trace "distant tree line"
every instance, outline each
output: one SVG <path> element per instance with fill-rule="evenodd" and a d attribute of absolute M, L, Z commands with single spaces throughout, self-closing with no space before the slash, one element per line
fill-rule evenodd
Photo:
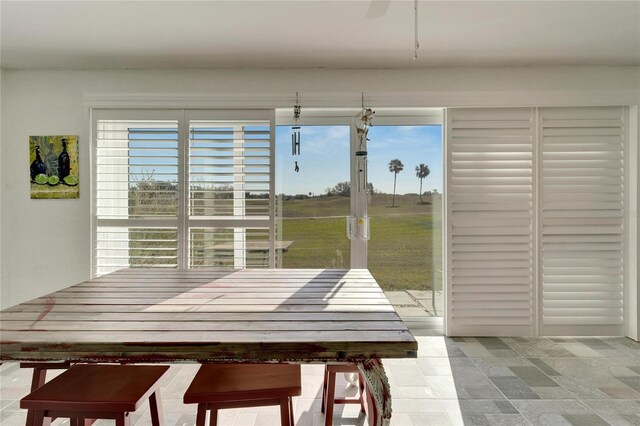
<path fill-rule="evenodd" d="M 348 197 L 351 193 L 351 185 L 349 181 L 338 182 L 335 186 L 326 189 L 326 195 L 331 196 L 343 196 Z M 370 194 L 374 194 L 375 190 L 373 185 L 370 181 L 367 185 L 367 192 Z"/>

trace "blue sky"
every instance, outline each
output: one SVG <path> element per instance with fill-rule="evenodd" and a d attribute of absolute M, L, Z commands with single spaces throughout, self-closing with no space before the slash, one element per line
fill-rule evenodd
<path fill-rule="evenodd" d="M 291 156 L 291 126 L 277 126 L 276 135 L 276 178 L 277 192 L 289 194 L 324 193 L 326 188 L 334 185 L 339 182 L 349 180 L 349 126 L 303 126 L 301 130 L 301 156 Z M 404 170 L 397 175 L 397 193 L 417 193 L 419 189 L 419 181 L 415 174 L 415 166 L 423 162 L 429 166 L 431 173 L 423 182 L 423 191 L 437 189 L 442 193 L 442 126 L 378 126 L 374 125 L 369 131 L 368 155 L 369 165 L 369 181 L 373 183 L 375 189 L 390 193 L 393 189 L 393 174 L 388 171 L 388 162 L 397 157 L 404 165 Z M 298 161 L 300 172 L 294 172 L 294 161 Z"/>

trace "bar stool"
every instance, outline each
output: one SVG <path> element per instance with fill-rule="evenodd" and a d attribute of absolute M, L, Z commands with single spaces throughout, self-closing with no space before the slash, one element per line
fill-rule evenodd
<path fill-rule="evenodd" d="M 22 362 L 19 364 L 20 368 L 33 369 L 32 381 L 30 391 L 31 393 L 43 385 L 46 381 L 47 371 L 51 369 L 68 369 L 72 364 L 68 361 L 63 361 L 59 362 Z M 34 426 L 34 410 L 28 410 L 27 415 L 26 426 Z"/>
<path fill-rule="evenodd" d="M 322 412 L 325 413 L 325 426 L 331 426 L 333 423 L 333 418 L 334 404 L 360 404 L 361 409 L 361 413 L 366 413 L 364 399 L 364 378 L 356 365 L 340 364 L 331 364 L 325 366 L 323 389 L 322 407 L 321 408 Z M 358 374 L 359 396 L 355 398 L 335 398 L 336 373 L 354 373 Z"/>
<path fill-rule="evenodd" d="M 276 405 L 280 405 L 281 426 L 294 426 L 294 419 L 292 397 L 301 395 L 301 374 L 300 365 L 293 364 L 204 364 L 200 368 L 184 395 L 183 400 L 185 404 L 198 404 L 196 426 L 204 426 L 207 412 L 210 412 L 210 426 L 217 425 L 218 409 L 255 407 Z"/>
<path fill-rule="evenodd" d="M 84 424 L 85 419 L 112 419 L 116 421 L 116 426 L 128 426 L 130 421 L 129 413 L 138 409 L 144 400 L 149 400 L 153 426 L 163 425 L 159 394 L 160 379 L 169 367 L 165 366 L 100 365 L 75 365 L 20 400 L 20 407 L 34 412 L 34 426 L 49 425 L 52 418 L 62 417 L 70 419 L 71 426 L 79 426 Z"/>

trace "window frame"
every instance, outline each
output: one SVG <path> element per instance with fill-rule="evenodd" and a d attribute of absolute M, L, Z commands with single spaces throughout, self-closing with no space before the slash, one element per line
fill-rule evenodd
<path fill-rule="evenodd" d="M 272 269 L 275 265 L 275 129 L 276 122 L 274 109 L 204 109 L 146 108 L 140 109 L 120 108 L 92 108 L 90 112 L 91 122 L 90 155 L 90 205 L 91 247 L 90 266 L 91 276 L 95 278 L 97 271 L 97 232 L 99 226 L 147 226 L 151 227 L 176 226 L 178 238 L 178 246 L 177 269 L 189 269 L 189 166 L 190 120 L 233 121 L 267 121 L 269 125 L 269 214 L 267 219 L 245 218 L 221 218 L 203 220 L 207 227 L 233 228 L 237 227 L 248 228 L 255 227 L 268 228 L 269 236 L 268 266 Z M 176 218 L 140 219 L 136 218 L 116 219 L 98 219 L 97 214 L 98 209 L 97 168 L 97 125 L 100 120 L 173 120 L 177 122 L 178 140 L 178 186 L 177 190 L 178 210 Z"/>

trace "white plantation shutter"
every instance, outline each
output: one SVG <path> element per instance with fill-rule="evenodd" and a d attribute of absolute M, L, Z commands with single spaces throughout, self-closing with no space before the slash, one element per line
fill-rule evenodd
<path fill-rule="evenodd" d="M 245 268 L 270 267 L 273 237 L 271 233 L 273 218 L 271 214 L 273 202 L 272 193 L 272 119 L 263 114 L 264 119 L 226 120 L 214 120 L 194 119 L 189 122 L 189 258 L 189 267 L 222 267 Z"/>
<path fill-rule="evenodd" d="M 95 154 L 93 164 L 94 187 L 93 200 L 95 233 L 93 246 L 94 274 L 100 275 L 127 267 L 219 267 L 228 268 L 267 267 L 275 265 L 273 132 L 275 119 L 273 110 L 94 110 L 94 140 Z"/>
<path fill-rule="evenodd" d="M 543 309 L 541 335 L 623 335 L 624 243 L 624 179 L 625 109 L 621 107 L 601 108 L 544 108 L 540 110 L 541 158 L 541 248 Z"/>
<path fill-rule="evenodd" d="M 533 122 L 534 110 L 529 108 L 506 109 L 450 109 L 447 113 L 447 145 L 448 283 L 448 335 L 531 335 L 533 322 L 532 310 L 533 266 L 533 150 L 534 129 Z"/>
<path fill-rule="evenodd" d="M 94 245 L 95 275 L 101 275 L 126 267 L 178 267 L 178 124 L 177 120 L 149 118 L 134 120 L 99 119 L 96 124 L 95 143 L 95 213 L 96 231 Z"/>

